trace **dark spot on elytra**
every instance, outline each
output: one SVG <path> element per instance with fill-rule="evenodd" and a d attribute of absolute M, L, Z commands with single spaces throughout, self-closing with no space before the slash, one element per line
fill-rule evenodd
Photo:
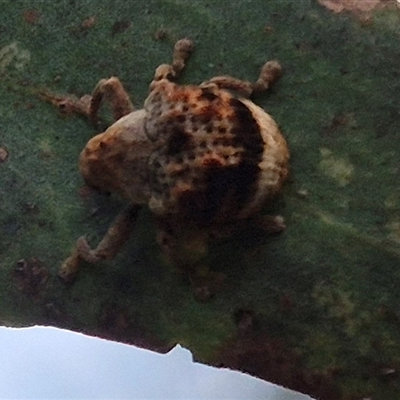
<path fill-rule="evenodd" d="M 236 146 L 244 148 L 244 159 L 252 160 L 256 163 L 260 162 L 262 157 L 264 146 L 258 123 L 254 118 L 251 112 L 244 103 L 237 99 L 231 98 L 229 102 L 234 111 L 234 120 L 232 132 L 235 136 L 233 141 Z"/>
<path fill-rule="evenodd" d="M 208 88 L 202 88 L 201 91 L 201 93 L 198 98 L 200 100 L 206 100 L 211 102 L 218 98 L 219 97 Z"/>
<path fill-rule="evenodd" d="M 207 225 L 236 217 L 240 211 L 244 208 L 251 198 L 255 186 L 259 178 L 260 170 L 258 165 L 262 158 L 264 146 L 259 127 L 250 110 L 239 99 L 230 99 L 230 105 L 234 112 L 232 119 L 233 127 L 230 132 L 234 137 L 227 137 L 223 136 L 213 141 L 214 146 L 232 146 L 242 150 L 236 164 L 228 166 L 224 165 L 211 158 L 202 163 L 205 169 L 204 184 L 203 188 L 193 193 L 188 194 L 181 199 L 182 209 L 186 211 L 187 215 L 200 225 Z M 207 146 L 206 140 L 199 143 L 200 149 Z"/>
<path fill-rule="evenodd" d="M 208 134 L 209 134 L 213 132 L 214 131 L 214 127 L 212 123 L 210 121 L 207 125 L 206 123 L 205 130 Z"/>
<path fill-rule="evenodd" d="M 153 163 L 153 166 L 157 169 L 161 168 L 162 165 L 161 164 L 159 160 L 155 160 Z"/>
<path fill-rule="evenodd" d="M 172 172 L 171 171 L 171 176 L 175 178 L 183 177 L 187 172 L 188 171 L 188 167 L 186 165 L 186 167 L 184 166 L 183 168 L 176 170 Z"/>
<path fill-rule="evenodd" d="M 203 181 L 203 189 L 187 193 L 180 199 L 181 207 L 187 217 L 196 223 L 201 226 L 206 226 L 219 221 L 225 221 L 236 217 L 239 212 L 246 204 L 253 191 L 253 186 L 260 172 L 258 166 L 248 162 L 242 162 L 238 165 L 226 167 L 211 162 L 207 165 L 202 165 L 208 169 Z M 224 215 L 220 214 L 223 209 Z"/>
<path fill-rule="evenodd" d="M 205 167 L 221 167 L 222 165 L 221 161 L 219 159 L 211 157 L 205 157 L 204 159 L 203 157 L 202 166 Z"/>
<path fill-rule="evenodd" d="M 232 139 L 228 137 L 216 137 L 218 138 L 214 139 L 213 144 L 215 146 L 230 146 L 232 143 Z M 240 145 L 240 143 L 237 144 Z"/>
<path fill-rule="evenodd" d="M 153 91 L 152 96 L 152 102 L 155 103 L 159 103 L 156 105 L 159 105 L 161 98 L 161 93 L 160 95 L 159 91 Z"/>
<path fill-rule="evenodd" d="M 177 164 L 181 164 L 183 163 L 183 159 L 182 155 L 177 155 L 174 160 L 176 164 L 177 162 Z"/>
<path fill-rule="evenodd" d="M 166 177 L 166 173 L 162 170 L 158 172 L 158 177 L 160 181 L 161 181 L 165 180 L 167 176 Z"/>
<path fill-rule="evenodd" d="M 188 145 L 190 142 L 191 137 L 187 134 L 183 128 L 179 126 L 175 126 L 172 133 L 169 138 L 167 144 L 166 154 L 171 155 L 175 155 L 186 149 L 187 149 Z"/>
<path fill-rule="evenodd" d="M 209 124 L 210 123 L 212 119 L 212 115 L 207 111 L 202 114 L 198 115 L 197 119 L 200 124 L 205 125 Z"/>
<path fill-rule="evenodd" d="M 178 115 L 176 118 L 176 120 L 177 122 L 182 124 L 185 123 L 186 119 L 186 116 L 184 115 Z"/>
<path fill-rule="evenodd" d="M 191 161 L 195 160 L 196 156 L 193 152 L 188 152 L 187 154 L 187 158 L 190 162 Z"/>

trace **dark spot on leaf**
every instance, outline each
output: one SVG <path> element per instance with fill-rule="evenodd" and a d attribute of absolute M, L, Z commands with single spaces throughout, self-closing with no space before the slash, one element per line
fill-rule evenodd
<path fill-rule="evenodd" d="M 166 40 L 168 35 L 166 30 L 162 28 L 161 28 L 157 30 L 154 35 L 155 40 L 160 41 Z"/>
<path fill-rule="evenodd" d="M 115 22 L 112 27 L 112 36 L 122 33 L 128 29 L 131 25 L 131 21 L 126 19 L 122 19 Z"/>
<path fill-rule="evenodd" d="M 24 21 L 28 23 L 29 24 L 36 24 L 40 17 L 40 12 L 37 10 L 34 9 L 24 10 L 23 15 Z"/>
<path fill-rule="evenodd" d="M 22 210 L 24 214 L 35 215 L 39 213 L 40 211 L 40 210 L 37 204 L 31 202 L 27 202 L 23 204 L 22 209 Z"/>
<path fill-rule="evenodd" d="M 316 369 L 308 369 L 304 367 L 304 361 L 297 350 L 291 347 L 281 338 L 271 336 L 266 329 L 261 326 L 254 330 L 248 329 L 223 346 L 218 357 L 219 364 L 255 375 L 267 381 L 279 382 L 283 385 L 304 393 L 312 393 L 314 398 L 327 399 L 341 399 L 340 389 L 335 377 L 340 370 L 334 363 L 328 371 L 321 372 Z M 252 319 L 251 311 L 244 310 L 238 312 L 234 319 L 238 322 Z"/>
<path fill-rule="evenodd" d="M 30 258 L 26 260 L 24 259 L 18 260 L 16 266 L 13 271 L 13 279 L 15 283 L 18 290 L 28 296 L 37 301 L 45 288 L 47 281 L 49 277 L 49 273 L 47 269 L 43 266 L 39 260 L 35 258 Z"/>
<path fill-rule="evenodd" d="M 249 331 L 253 330 L 255 320 L 253 311 L 248 309 L 239 309 L 235 311 L 234 316 L 234 320 L 237 327 L 239 333 L 245 333 Z"/>

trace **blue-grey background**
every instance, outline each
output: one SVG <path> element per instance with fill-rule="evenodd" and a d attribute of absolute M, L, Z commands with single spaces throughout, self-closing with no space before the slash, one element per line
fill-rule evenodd
<path fill-rule="evenodd" d="M 241 373 L 224 369 L 217 369 L 192 362 L 191 353 L 179 346 L 164 355 L 122 344 L 49 327 L 39 327 L 20 329 L 0 328 L 0 398 L 5 399 L 260 399 L 283 400 L 307 400 L 311 398 L 281 388 Z"/>

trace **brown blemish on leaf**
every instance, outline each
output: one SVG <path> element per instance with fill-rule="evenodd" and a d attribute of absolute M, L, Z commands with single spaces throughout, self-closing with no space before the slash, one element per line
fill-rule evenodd
<path fill-rule="evenodd" d="M 26 23 L 27 22 L 29 24 L 36 24 L 38 21 L 41 15 L 39 11 L 34 9 L 28 9 L 30 10 L 25 10 L 23 13 L 23 17 Z"/>
<path fill-rule="evenodd" d="M 140 323 L 140 318 L 115 302 L 102 304 L 100 312 L 98 316 L 98 327 L 85 333 L 88 334 L 119 342 L 131 344 L 140 347 L 152 350 L 161 353 L 167 353 L 174 347 L 176 343 L 166 343 L 162 341 L 151 332 L 142 327 Z"/>
<path fill-rule="evenodd" d="M 125 310 L 120 309 L 116 304 L 105 305 L 102 311 L 99 319 L 99 323 L 102 328 L 113 334 L 118 333 L 124 333 L 128 329 L 130 324 L 129 321 L 130 319 L 127 314 Z"/>
<path fill-rule="evenodd" d="M 34 300 L 38 300 L 41 294 L 45 288 L 47 281 L 49 277 L 49 273 L 47 269 L 43 266 L 39 260 L 35 258 L 30 258 L 28 259 L 22 259 L 18 261 L 16 266 L 13 271 L 13 279 L 15 283 L 18 290 Z"/>
<path fill-rule="evenodd" d="M 82 199 L 86 200 L 90 198 L 95 191 L 93 189 L 86 185 L 82 186 L 78 189 L 78 194 Z"/>
<path fill-rule="evenodd" d="M 253 329 L 255 325 L 255 318 L 254 313 L 252 310 L 246 309 L 238 309 L 234 314 L 234 318 L 238 333 L 241 334 L 246 334 L 248 331 Z"/>
<path fill-rule="evenodd" d="M 82 22 L 81 27 L 82 29 L 86 30 L 90 29 L 94 26 L 96 22 L 96 18 L 93 16 L 91 16 L 87 18 Z"/>
<path fill-rule="evenodd" d="M 0 147 L 0 163 L 5 163 L 3 162 L 7 161 L 9 154 L 7 150 L 4 147 Z"/>
<path fill-rule="evenodd" d="M 264 33 L 269 34 L 273 33 L 274 31 L 274 27 L 270 25 L 265 25 L 264 29 Z"/>
<path fill-rule="evenodd" d="M 162 28 L 161 28 L 157 30 L 154 35 L 155 40 L 159 41 L 163 41 L 167 39 L 168 35 L 166 30 Z"/>
<path fill-rule="evenodd" d="M 200 276 L 197 273 L 190 276 L 190 281 L 194 291 L 194 296 L 197 301 L 204 303 L 208 301 L 215 296 L 215 294 L 221 291 L 226 280 L 226 276 L 221 273 L 209 272 L 204 276 Z"/>
<path fill-rule="evenodd" d="M 229 368 L 239 370 L 261 378 L 270 382 L 279 382 L 279 384 L 285 386 L 303 393 L 312 393 L 314 397 L 326 400 L 336 400 L 340 398 L 339 390 L 335 385 L 335 376 L 338 372 L 338 368 L 330 368 L 325 371 L 314 371 L 304 367 L 300 354 L 293 349 L 289 348 L 283 340 L 271 337 L 265 332 L 258 331 L 257 329 L 251 329 L 251 324 L 245 324 L 250 326 L 243 332 L 239 328 L 237 337 L 225 345 L 218 358 L 221 362 L 217 365 L 220 367 L 229 366 Z M 248 319 L 248 315 L 244 313 L 245 319 Z"/>
<path fill-rule="evenodd" d="M 385 226 L 388 232 L 387 236 L 389 240 L 397 244 L 400 244 L 400 219 L 399 217 L 395 217 L 388 221 Z"/>
<path fill-rule="evenodd" d="M 39 214 L 40 210 L 36 203 L 29 202 L 25 202 L 22 207 L 22 211 L 24 214 L 31 215 L 35 215 Z"/>
<path fill-rule="evenodd" d="M 324 131 L 324 135 L 330 136 L 331 135 L 337 130 L 342 127 L 349 127 L 352 129 L 356 129 L 357 127 L 357 122 L 355 118 L 355 114 L 351 112 L 352 113 L 341 113 L 334 116 L 331 120 L 329 124 Z"/>
<path fill-rule="evenodd" d="M 370 13 L 374 10 L 383 8 L 396 3 L 395 1 L 385 0 L 318 0 L 318 3 L 335 13 L 340 13 L 345 11 L 349 11 L 358 14 Z"/>
<path fill-rule="evenodd" d="M 280 299 L 279 304 L 279 311 L 283 313 L 288 313 L 292 311 L 293 311 L 294 305 L 295 305 L 293 297 L 288 294 L 283 294 Z"/>

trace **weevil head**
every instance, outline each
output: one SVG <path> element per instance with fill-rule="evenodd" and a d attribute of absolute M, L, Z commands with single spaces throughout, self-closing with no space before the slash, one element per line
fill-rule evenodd
<path fill-rule="evenodd" d="M 150 141 L 145 133 L 144 124 L 146 114 L 145 110 L 138 110 L 120 119 L 104 132 L 92 138 L 87 144 L 81 153 L 79 163 L 79 169 L 86 183 L 90 186 L 104 192 L 117 193 L 137 204 L 146 203 L 149 196 L 148 179 L 148 159 L 154 148 L 154 144 Z"/>

